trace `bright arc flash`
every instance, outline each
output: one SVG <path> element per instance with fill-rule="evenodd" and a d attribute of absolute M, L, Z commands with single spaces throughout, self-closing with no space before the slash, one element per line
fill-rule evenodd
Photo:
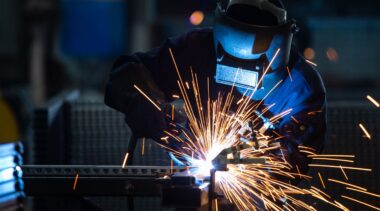
<path fill-rule="evenodd" d="M 371 140 L 371 136 L 367 130 L 363 125 L 363 124 L 360 123 L 359 126 L 364 133 L 366 137 L 370 140 Z"/>
<path fill-rule="evenodd" d="M 377 101 L 369 95 L 367 95 L 367 99 L 373 103 L 377 108 L 380 108 L 380 105 L 378 101 Z"/>

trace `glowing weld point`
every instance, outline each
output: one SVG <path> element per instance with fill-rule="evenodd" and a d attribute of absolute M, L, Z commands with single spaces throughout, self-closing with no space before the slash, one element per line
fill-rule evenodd
<path fill-rule="evenodd" d="M 126 165 L 129 154 L 130 153 L 126 153 L 125 157 L 123 161 L 122 168 L 124 169 Z"/>
<path fill-rule="evenodd" d="M 76 174 L 76 176 L 73 186 L 73 191 L 75 191 L 77 185 L 78 177 L 79 179 L 79 174 Z"/>
<path fill-rule="evenodd" d="M 367 95 L 367 99 L 373 103 L 377 108 L 380 108 L 380 106 L 379 102 L 378 102 L 373 98 L 369 95 Z"/>
<path fill-rule="evenodd" d="M 136 89 L 149 101 L 160 111 L 161 111 L 161 108 L 150 98 L 149 97 L 149 96 L 144 93 L 138 86 L 134 85 L 135 90 Z"/>
<path fill-rule="evenodd" d="M 371 140 L 371 136 L 364 126 L 361 124 L 359 124 L 359 126 L 364 133 L 366 137 L 370 140 Z"/>

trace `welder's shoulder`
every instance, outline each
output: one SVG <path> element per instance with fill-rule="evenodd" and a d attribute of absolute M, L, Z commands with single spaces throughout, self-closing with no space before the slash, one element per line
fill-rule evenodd
<path fill-rule="evenodd" d="M 295 65 L 295 68 L 300 74 L 309 88 L 315 93 L 317 93 L 325 95 L 326 92 L 324 84 L 321 76 L 318 70 L 317 70 L 315 66 L 307 62 L 305 58 L 304 58 L 300 55 L 298 55 L 297 61 Z"/>

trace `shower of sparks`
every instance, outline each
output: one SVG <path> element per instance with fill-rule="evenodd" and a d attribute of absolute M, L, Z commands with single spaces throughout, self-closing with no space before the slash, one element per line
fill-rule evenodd
<path fill-rule="evenodd" d="M 73 186 L 73 191 L 77 190 L 76 189 L 77 183 L 79 176 L 79 174 L 76 174 L 75 180 Z"/>
<path fill-rule="evenodd" d="M 136 85 L 134 85 L 134 88 L 137 90 L 149 101 L 160 111 L 162 111 L 162 109 L 156 104 L 158 103 L 156 103 L 146 94 Z"/>
<path fill-rule="evenodd" d="M 380 108 L 380 105 L 378 101 L 377 101 L 369 95 L 367 95 L 367 99 L 373 103 L 377 108 Z"/>
<path fill-rule="evenodd" d="M 165 131 L 165 137 L 161 138 L 159 145 L 169 151 L 187 165 L 191 173 L 198 178 L 203 178 L 209 174 L 211 169 L 216 168 L 212 164 L 224 150 L 235 148 L 242 144 L 240 130 L 250 124 L 255 124 L 270 108 L 259 110 L 262 102 L 254 103 L 251 99 L 257 89 L 251 90 L 238 99 L 232 94 L 235 86 L 232 86 L 230 92 L 217 95 L 216 99 L 210 99 L 209 78 L 207 82 L 207 92 L 201 94 L 197 75 L 190 66 L 191 81 L 183 81 L 172 51 L 168 49 L 178 76 L 177 82 L 184 105 L 184 111 L 188 120 L 187 127 L 171 122 L 169 129 Z M 252 146 L 239 151 L 239 159 L 244 160 L 263 159 L 265 163 L 227 164 L 227 171 L 216 171 L 216 189 L 222 193 L 224 197 L 232 203 L 240 210 L 256 210 L 265 208 L 267 210 L 317 210 L 312 206 L 297 197 L 303 195 L 309 196 L 342 210 L 349 210 L 342 204 L 323 191 L 313 186 L 306 188 L 297 187 L 290 182 L 300 178 L 310 180 L 314 177 L 302 174 L 297 166 L 297 170 L 290 165 L 284 156 L 282 147 L 279 140 L 287 135 L 274 132 L 273 136 L 265 134 L 261 129 L 252 131 L 257 139 L 252 142 L 248 141 L 245 145 Z M 333 162 L 338 164 L 331 165 L 327 164 L 309 164 L 310 167 L 321 168 L 330 168 L 340 170 L 345 174 L 344 170 L 371 171 L 371 169 L 348 166 L 343 166 L 339 163 L 353 163 L 354 155 L 318 155 L 315 149 L 305 146 L 299 146 L 299 151 L 304 153 L 308 157 L 316 161 Z M 292 108 L 276 114 L 268 120 L 268 124 L 273 124 L 277 121 L 292 113 Z M 366 189 L 356 185 L 329 178 L 327 181 L 347 186 L 359 191 L 366 191 Z M 258 83 L 262 83 L 263 78 L 280 51 L 279 49 L 268 65 Z M 318 176 L 324 190 L 327 185 L 318 171 Z M 151 102 L 156 105 L 147 95 L 135 86 L 135 88 Z M 171 141 L 181 143 L 181 148 L 173 148 L 176 143 L 172 144 Z M 226 160 L 235 159 L 230 154 L 226 154 Z M 173 172 L 173 159 L 170 160 L 171 172 Z M 366 206 L 373 206 L 357 200 L 357 202 Z M 356 199 L 341 196 L 352 201 Z M 321 111 L 311 111 L 313 115 Z M 279 150 L 282 155 L 276 155 Z M 293 121 L 298 122 L 293 116 Z M 215 200 L 217 209 L 217 200 Z"/>
<path fill-rule="evenodd" d="M 359 126 L 365 135 L 365 137 L 369 139 L 370 140 L 371 140 L 371 136 L 367 130 L 363 125 L 364 124 L 359 124 Z"/>
<path fill-rule="evenodd" d="M 125 156 L 122 164 L 122 168 L 124 169 L 127 163 L 128 157 L 129 157 L 129 153 L 127 152 Z"/>

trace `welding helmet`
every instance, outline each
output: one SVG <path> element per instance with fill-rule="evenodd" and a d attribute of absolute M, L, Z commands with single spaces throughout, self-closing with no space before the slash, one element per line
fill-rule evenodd
<path fill-rule="evenodd" d="M 294 20 L 287 20 L 286 15 L 286 11 L 280 1 L 268 0 L 230 0 L 228 4 L 218 3 L 215 13 L 214 38 L 217 61 L 215 79 L 217 83 L 228 85 L 233 85 L 242 90 L 255 90 L 254 99 L 262 99 L 279 81 L 287 76 L 286 66 L 287 66 L 289 59 L 293 35 L 298 30 Z M 265 75 L 263 75 L 270 62 L 275 55 L 279 48 L 280 50 L 277 56 L 268 70 Z M 261 77 L 263 78 L 261 83 L 259 83 Z"/>

